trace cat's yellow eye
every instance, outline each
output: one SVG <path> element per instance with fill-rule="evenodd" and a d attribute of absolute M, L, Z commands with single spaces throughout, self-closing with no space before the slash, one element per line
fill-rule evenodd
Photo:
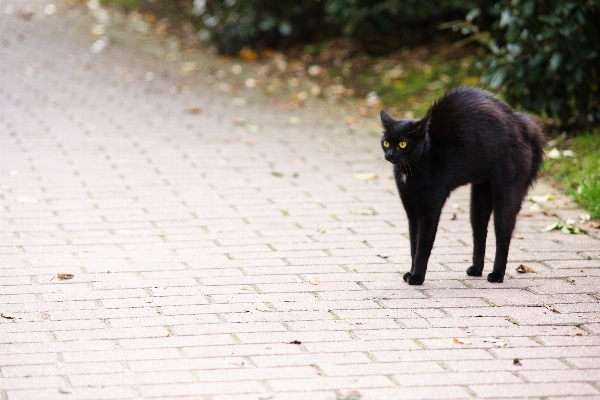
<path fill-rule="evenodd" d="M 401 148 L 405 148 L 407 145 L 407 143 L 405 142 L 399 142 L 399 147 Z"/>
<path fill-rule="evenodd" d="M 384 147 L 388 148 L 390 145 L 388 141 L 384 141 L 383 144 Z"/>

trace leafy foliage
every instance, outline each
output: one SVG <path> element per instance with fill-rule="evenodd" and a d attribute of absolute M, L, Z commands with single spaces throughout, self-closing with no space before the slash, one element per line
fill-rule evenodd
<path fill-rule="evenodd" d="M 563 141 L 560 140 L 555 146 L 560 149 L 567 149 L 573 151 L 573 157 L 547 158 L 544 163 L 543 173 L 553 175 L 574 198 L 580 206 L 589 212 L 593 218 L 600 219 L 600 129 L 594 132 L 587 132 L 574 138 Z"/>
<path fill-rule="evenodd" d="M 415 38 L 423 39 L 435 33 L 435 26 L 451 17 L 458 18 L 475 6 L 492 1 L 490 0 L 392 0 L 305 0 L 290 2 L 283 2 L 275 0 L 195 0 L 193 10 L 200 17 L 204 30 L 203 37 L 216 44 L 222 52 L 233 53 L 244 47 L 284 46 L 329 34 L 341 34 L 363 41 L 367 50 L 380 50 L 384 47 L 381 42 L 391 42 L 395 44 L 405 44 Z"/>
<path fill-rule="evenodd" d="M 600 63 L 600 0 L 575 1 L 567 0 L 500 0 L 491 11 L 499 19 L 491 26 L 492 37 L 489 43 L 491 52 L 484 63 L 485 71 L 481 81 L 490 85 L 492 89 L 501 89 L 509 103 L 540 114 L 545 112 L 548 116 L 557 117 L 565 124 L 574 122 L 580 125 L 600 121 L 599 67 Z"/>
<path fill-rule="evenodd" d="M 262 0 L 258 1 L 242 0 L 195 0 L 193 11 L 200 19 L 204 29 L 200 32 L 204 39 L 216 44 L 220 52 L 229 54 L 236 53 L 244 47 L 260 48 L 277 45 L 288 45 L 294 42 L 310 38 L 317 30 L 322 28 L 323 20 L 323 6 L 319 0 L 308 0 L 293 2 L 283 2 L 275 0 Z"/>

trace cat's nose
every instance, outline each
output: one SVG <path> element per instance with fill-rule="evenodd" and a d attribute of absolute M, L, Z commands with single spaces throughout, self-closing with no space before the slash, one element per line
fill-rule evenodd
<path fill-rule="evenodd" d="M 393 156 L 392 152 L 389 152 L 389 151 L 385 153 L 385 159 L 388 161 L 392 161 L 393 157 Z"/>

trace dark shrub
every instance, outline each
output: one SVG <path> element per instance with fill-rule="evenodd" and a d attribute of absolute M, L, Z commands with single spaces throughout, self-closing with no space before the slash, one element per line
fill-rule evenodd
<path fill-rule="evenodd" d="M 600 0 L 571 1 L 567 0 L 500 0 L 492 10 L 498 19 L 492 26 L 491 52 L 484 63 L 485 71 L 482 80 L 494 89 L 502 89 L 509 103 L 537 113 L 546 113 L 552 117 L 558 117 L 565 124 L 574 122 L 578 125 L 600 122 L 600 94 L 599 90 L 600 74 Z"/>
<path fill-rule="evenodd" d="M 284 47 L 297 42 L 304 42 L 332 34 L 337 35 L 342 34 L 356 39 L 363 43 L 366 50 L 378 52 L 388 50 L 394 50 L 402 45 L 426 41 L 436 34 L 436 26 L 446 20 L 459 18 L 472 8 L 483 3 L 491 3 L 491 0 L 445 0 L 441 1 L 427 0 L 299 0 L 286 2 L 274 0 L 196 0 L 194 9 L 204 28 L 204 37 L 217 45 L 221 52 L 233 53 L 244 47 L 260 48 L 265 46 Z"/>
<path fill-rule="evenodd" d="M 275 0 L 208 0 L 195 2 L 195 14 L 201 19 L 201 23 L 204 28 L 202 32 L 204 39 L 216 44 L 220 52 L 229 54 L 236 53 L 244 47 L 261 48 L 272 46 L 276 47 L 289 45 L 295 42 L 309 40 L 323 27 L 323 10 L 322 1 L 314 0 L 307 0 L 286 2 Z"/>

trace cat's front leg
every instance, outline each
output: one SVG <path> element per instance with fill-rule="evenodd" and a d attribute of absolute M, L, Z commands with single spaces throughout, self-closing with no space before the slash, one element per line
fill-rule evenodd
<path fill-rule="evenodd" d="M 417 243 L 418 223 L 418 219 L 414 215 L 409 218 L 409 233 L 411 252 L 411 266 L 410 273 L 412 274 L 414 269 L 414 265 Z"/>
<path fill-rule="evenodd" d="M 419 220 L 416 238 L 416 249 L 414 259 L 413 257 L 414 263 L 410 273 L 405 274 L 404 280 L 411 285 L 421 285 L 424 281 L 428 262 L 435 238 L 441 212 L 441 207 L 436 209 L 429 212 L 427 216 L 423 217 Z"/>
<path fill-rule="evenodd" d="M 405 273 L 403 276 L 403 280 L 407 283 L 414 270 L 416 249 L 417 247 L 417 237 L 418 233 L 419 219 L 417 216 L 419 211 L 412 201 L 403 197 L 401 191 L 401 197 L 406 213 L 408 221 L 409 237 L 410 243 L 411 265 L 410 272 Z"/>

